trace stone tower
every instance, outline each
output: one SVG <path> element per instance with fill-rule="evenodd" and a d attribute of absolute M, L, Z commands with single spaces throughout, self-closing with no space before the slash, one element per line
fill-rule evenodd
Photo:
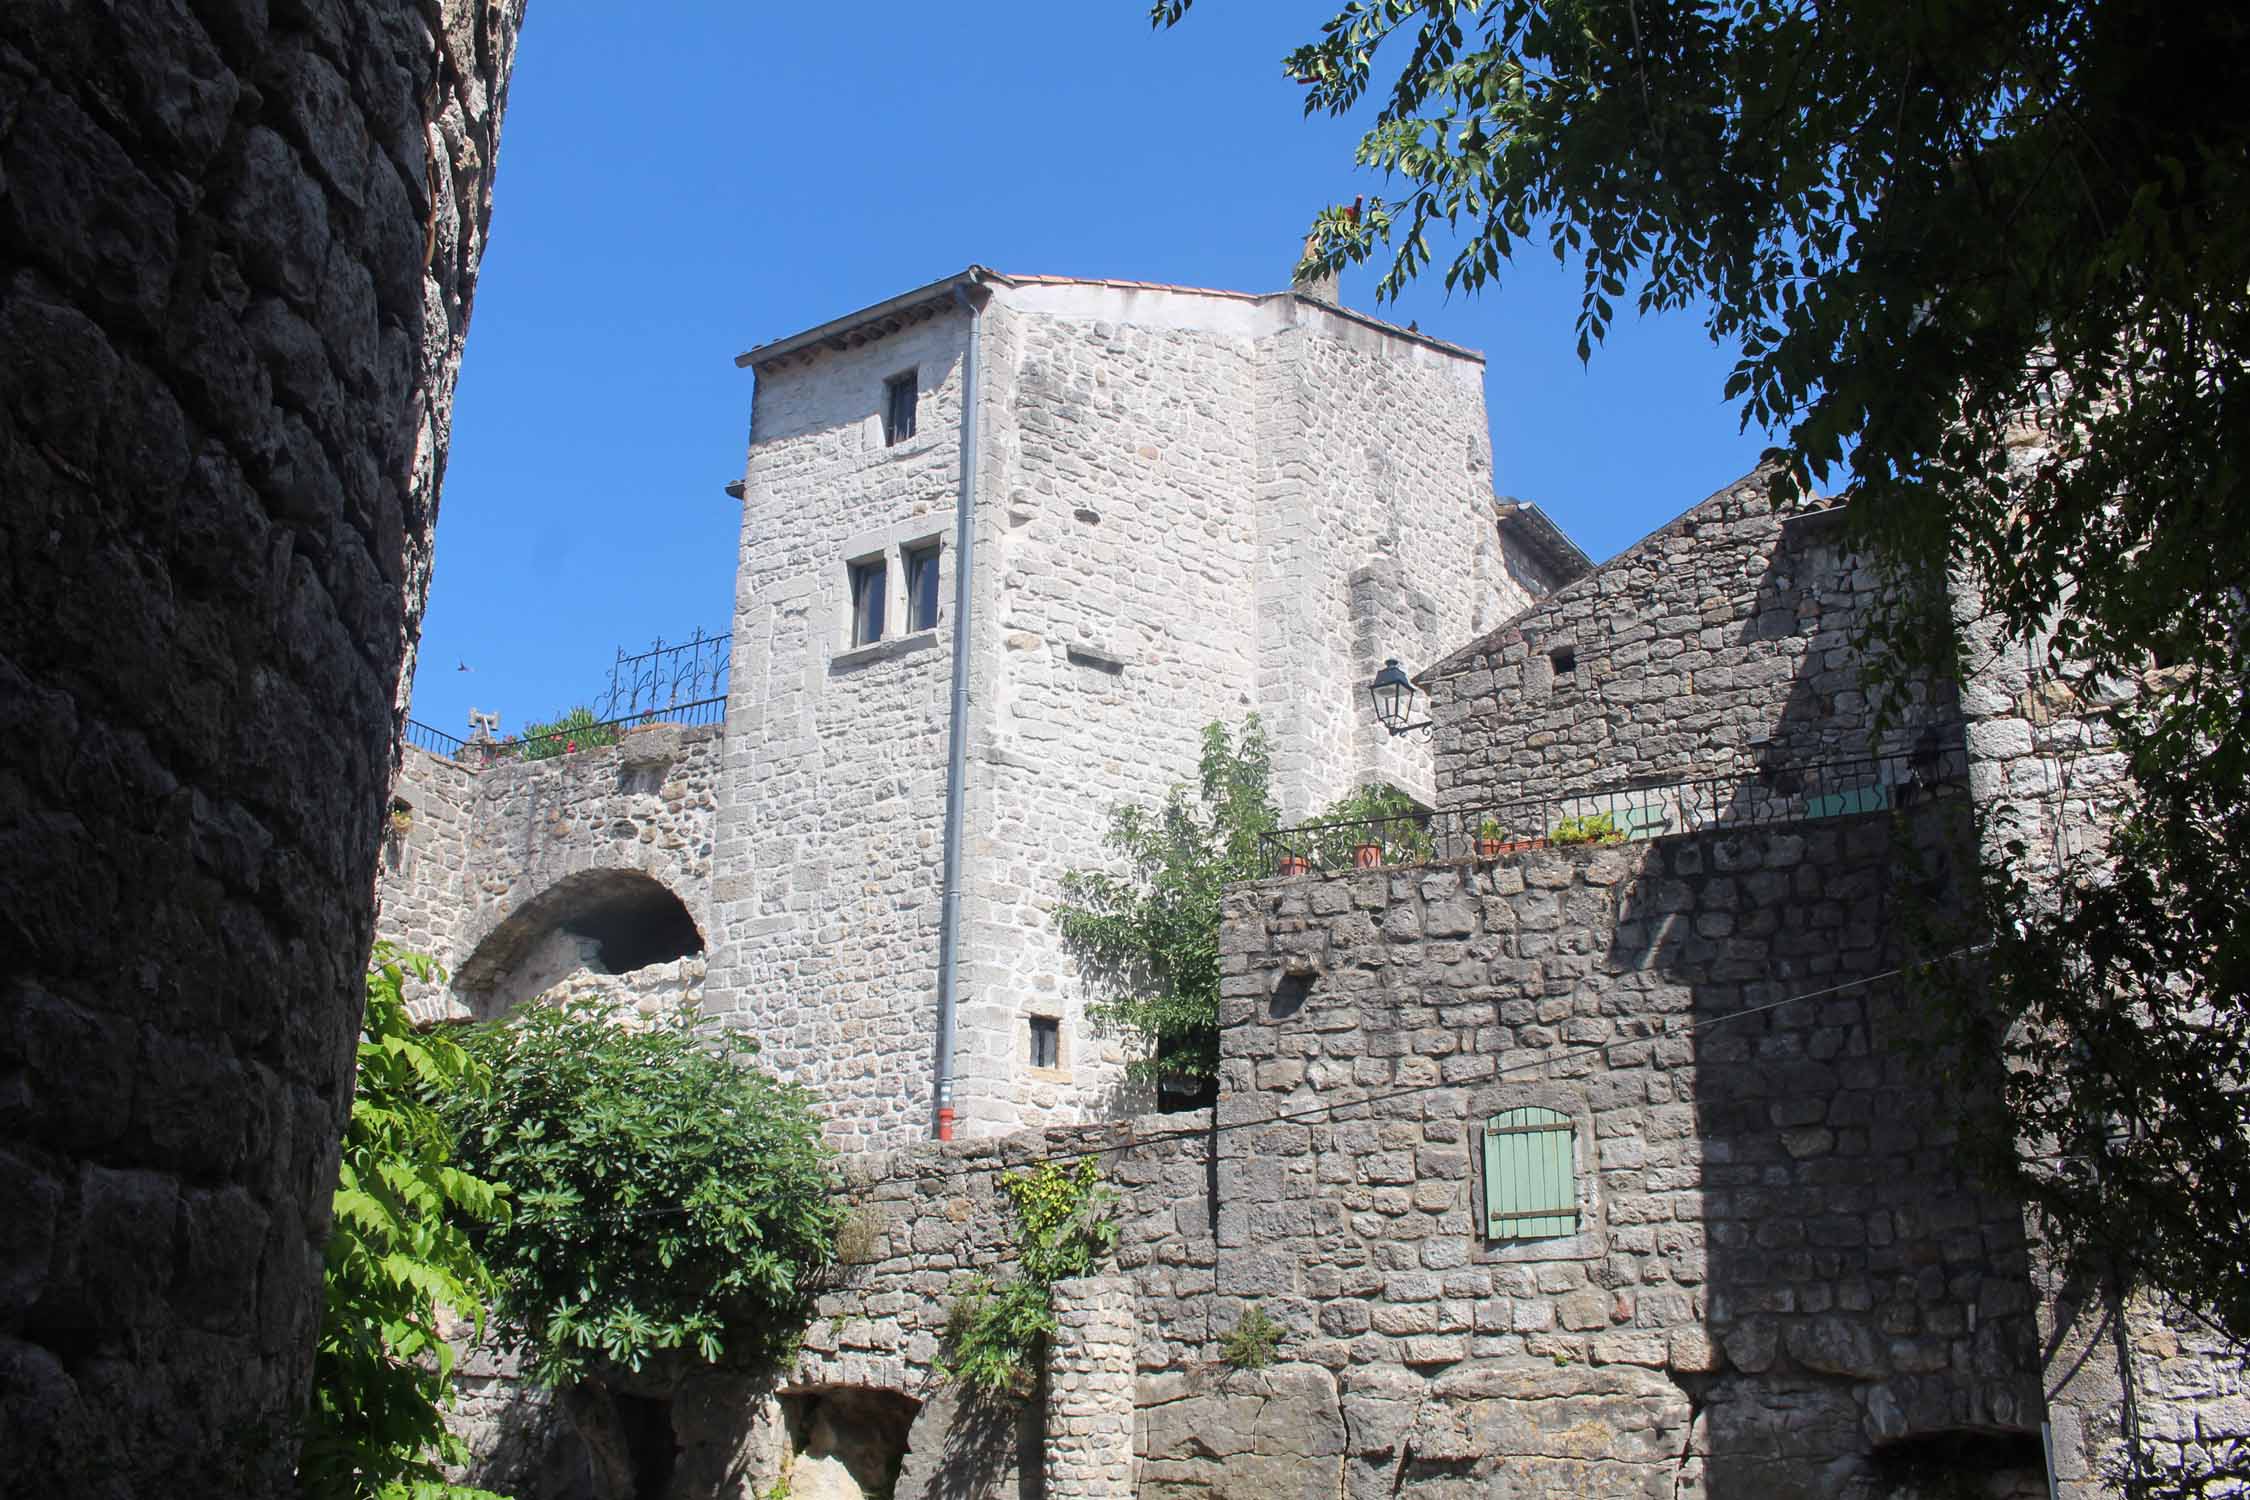
<path fill-rule="evenodd" d="M 322 1260 L 371 937 L 378 842 L 423 600 L 454 387 L 491 203 L 491 179 L 522 3 L 325 0 L 278 6 L 119 3 L 8 6 L 0 20 L 0 574 L 0 1012 L 0 1494 L 259 1497 L 295 1493 L 291 1472 L 320 1313 Z"/>
<path fill-rule="evenodd" d="M 1481 356 L 1315 299 L 970 270 L 742 355 L 757 377 L 747 466 L 706 1013 L 759 1039 L 769 1066 L 816 1087 L 840 1145 L 898 1145 L 931 1129 L 938 1032 L 945 823 L 950 798 L 962 809 L 953 1105 L 965 1134 L 1114 1114 L 1136 1106 L 1117 1045 L 1094 1035 L 1051 917 L 1064 871 L 1101 862 L 1109 809 L 1193 778 L 1202 726 L 1262 714 L 1275 750 L 1277 800 L 1295 817 L 1371 780 L 1430 798 L 1429 750 L 1417 736 L 1392 741 L 1366 712 L 1366 684 L 1388 655 L 1415 667 L 1514 613 L 1582 561 L 1525 509 L 1494 504 Z M 966 607 L 965 716 L 958 786 L 949 773 L 957 624 Z M 962 587 L 958 503 L 966 499 L 970 566 Z"/>

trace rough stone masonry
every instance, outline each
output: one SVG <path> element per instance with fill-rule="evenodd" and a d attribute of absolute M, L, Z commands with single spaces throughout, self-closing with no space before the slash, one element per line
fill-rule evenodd
<path fill-rule="evenodd" d="M 378 837 L 426 584 L 451 401 L 480 258 L 521 0 L 31 3 L 0 13 L 0 692 L 0 1215 L 0 1488 L 25 1496 L 265 1495 L 287 1490 L 318 1312 L 321 1256 L 372 922 Z"/>

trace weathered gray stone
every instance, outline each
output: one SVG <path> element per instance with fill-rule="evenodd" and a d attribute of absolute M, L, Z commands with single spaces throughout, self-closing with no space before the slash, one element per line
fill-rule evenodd
<path fill-rule="evenodd" d="M 521 6 L 360 0 L 286 7 L 135 0 L 120 4 L 12 6 L 0 29 L 0 549 L 11 583 L 0 603 L 0 804 L 0 1138 L 0 1444 L 11 1494 L 256 1496 L 288 1492 L 319 1301 L 320 1259 L 368 946 L 381 812 L 425 588 L 449 409 L 489 207 L 490 172 Z M 367 133 L 417 129 L 433 110 L 458 112 L 481 152 L 458 182 L 444 251 L 431 254 L 423 212 L 363 192 Z M 428 28 L 434 19 L 458 33 L 450 66 Z M 388 64 L 347 75 L 340 59 L 375 52 Z"/>

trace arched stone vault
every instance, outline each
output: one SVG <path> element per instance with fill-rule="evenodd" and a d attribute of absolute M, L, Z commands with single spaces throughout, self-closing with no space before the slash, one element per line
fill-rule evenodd
<path fill-rule="evenodd" d="M 543 760 L 463 764 L 409 750 L 398 793 L 413 806 L 396 859 L 386 863 L 382 891 L 383 932 L 408 948 L 428 953 L 453 975 L 452 993 L 415 996 L 413 1010 L 424 1021 L 498 1012 L 528 996 L 511 993 L 510 977 L 542 958 L 556 980 L 574 973 L 616 974 L 674 960 L 693 969 L 665 976 L 658 989 L 700 992 L 703 936 L 713 931 L 712 862 L 719 742 L 716 729 L 666 728 L 661 733 L 637 732 L 620 744 Z M 588 944 L 580 964 L 570 935 Z"/>
<path fill-rule="evenodd" d="M 521 902 L 509 915 L 493 924 L 460 965 L 454 980 L 455 991 L 476 1014 L 497 1013 L 529 995 L 513 993 L 524 986 L 509 983 L 559 937 L 574 944 L 584 965 L 598 973 L 618 975 L 702 955 L 706 947 L 700 925 L 675 891 L 648 873 L 636 869 L 594 867 L 573 872 Z"/>

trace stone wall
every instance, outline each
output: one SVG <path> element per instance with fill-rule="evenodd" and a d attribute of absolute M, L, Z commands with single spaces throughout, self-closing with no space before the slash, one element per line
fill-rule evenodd
<path fill-rule="evenodd" d="M 926 1133 L 934 1019 L 954 562 L 953 537 L 965 316 L 943 307 L 879 344 L 819 356 L 787 378 L 759 378 L 753 399 L 726 736 L 727 803 L 719 825 L 711 1016 L 758 1038 L 768 1067 L 819 1089 L 835 1142 L 848 1150 Z M 898 585 L 900 543 L 940 540 L 942 617 L 937 631 L 895 633 L 874 648 L 850 651 L 846 563 L 885 553 L 891 585 Z M 886 446 L 879 411 L 884 380 L 913 369 L 920 398 L 915 436 Z"/>
<path fill-rule="evenodd" d="M 1601 787 L 1659 785 L 1746 772 L 1759 767 L 1845 760 L 1870 756 L 1876 722 L 1857 637 L 1888 583 L 1883 569 L 1845 545 L 1842 511 L 1774 512 L 1760 471 L 1739 481 L 1500 629 L 1449 656 L 1422 677 L 1431 695 L 1441 800 L 1449 806 L 1486 806 Z M 1923 723 L 1952 721 L 1952 690 L 1943 686 L 1917 693 L 1915 707 L 1886 732 L 1879 748 L 1889 753 L 1910 746 Z"/>
<path fill-rule="evenodd" d="M 1514 1493 L 1887 1494 L 1884 1446 L 1955 1432 L 2012 1431 L 2035 1449 L 2040 1400 L 2031 1295 L 2016 1209 L 1968 1181 L 1949 1148 L 1959 1110 L 1913 1050 L 1915 1030 L 1889 974 L 1901 957 L 1885 915 L 1897 865 L 1890 819 L 1865 817 L 1453 866 L 1265 883 L 1229 899 L 1219 1202 L 1220 1324 L 1230 1283 L 1290 1328 L 1284 1355 L 1333 1372 L 1344 1414 L 1346 1493 L 1393 1493 L 1506 1475 Z M 1525 1104 L 1563 1111 L 1577 1132 L 1579 1233 L 1506 1245 L 1483 1234 L 1479 1122 Z"/>
<path fill-rule="evenodd" d="M 1131 1281 L 1115 1277 L 1087 1277 L 1054 1283 L 1053 1294 L 1057 1330 L 1050 1343 L 1045 1396 L 1044 1500 L 1133 1500 L 1134 1473 L 1136 1306 Z"/>
<path fill-rule="evenodd" d="M 574 993 L 600 991 L 642 1006 L 700 991 L 704 960 L 666 953 L 639 988 L 610 979 L 599 935 L 684 915 L 694 926 L 692 953 L 702 954 L 710 931 L 721 757 L 720 731 L 711 727 L 652 726 L 628 732 L 619 743 L 532 761 L 484 757 L 472 748 L 461 763 L 409 747 L 392 800 L 409 826 L 387 836 L 380 890 L 382 936 L 435 958 L 452 978 L 445 991 L 411 996 L 414 1014 L 424 1020 L 500 1014 L 579 975 Z"/>
<path fill-rule="evenodd" d="M 2064 872 L 2099 872 L 2106 858 L 2108 837 L 2131 793 L 2128 768 L 2104 713 L 2164 680 L 2157 668 L 2139 679 L 2096 681 L 2054 652 L 2047 634 L 2016 635 L 1986 606 L 1971 579 L 1956 576 L 1950 596 L 1964 678 L 1961 690 L 1969 780 L 1979 812 L 1978 837 L 1987 866 L 2008 868 L 2045 899 L 2058 896 Z M 2042 1251 L 2040 1324 L 2050 1354 L 2047 1392 L 2059 1493 L 2073 1500 L 2112 1492 L 2119 1473 L 2178 1471 L 2250 1442 L 2250 1399 L 2243 1390 L 2244 1353 L 2196 1316 L 2146 1295 L 2121 1295 L 2116 1281 L 2044 1253 L 2044 1237 L 2035 1214 L 2029 1228 Z M 2027 426 L 2012 435 L 2011 462 L 2022 466 L 2042 458 L 2046 436 Z"/>
<path fill-rule="evenodd" d="M 320 1263 L 360 1002 L 384 807 L 424 592 L 453 391 L 489 211 L 491 176 L 521 5 L 315 0 L 292 5 L 11 5 L 0 23 L 0 559 L 0 715 L 9 726 L 0 769 L 0 1416 L 9 1489 L 30 1495 L 275 1494 L 287 1489 L 318 1309 Z"/>

